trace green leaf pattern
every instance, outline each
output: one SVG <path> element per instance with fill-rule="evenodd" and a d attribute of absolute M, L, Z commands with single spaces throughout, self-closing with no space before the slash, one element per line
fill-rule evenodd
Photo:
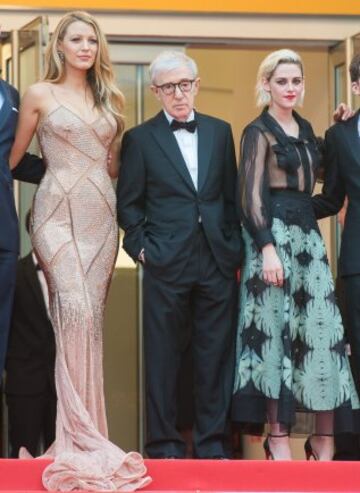
<path fill-rule="evenodd" d="M 262 257 L 247 230 L 243 229 L 246 260 L 242 273 L 239 322 L 236 345 L 236 367 L 234 393 L 240 391 L 252 383 L 255 389 L 269 398 L 278 399 L 283 385 L 295 396 L 297 402 L 307 409 L 317 411 L 331 410 L 350 399 L 354 408 L 360 408 L 343 343 L 343 328 L 340 313 L 335 301 L 333 280 L 326 257 L 325 246 L 319 232 L 314 229 L 306 232 L 296 224 L 287 224 L 279 218 L 273 218 L 272 232 L 275 239 L 277 252 L 282 262 L 285 274 L 284 288 L 268 286 L 258 292 L 252 290 L 250 281 L 258 277 L 262 280 Z M 250 327 L 262 336 L 253 346 L 250 337 L 244 338 L 244 331 Z"/>

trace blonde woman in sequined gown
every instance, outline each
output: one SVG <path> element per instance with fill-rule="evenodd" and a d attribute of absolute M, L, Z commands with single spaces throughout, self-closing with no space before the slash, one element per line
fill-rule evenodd
<path fill-rule="evenodd" d="M 76 489 L 95 491 L 136 490 L 149 482 L 141 455 L 135 452 L 126 453 L 109 441 L 103 391 L 103 346 L 102 337 L 104 306 L 118 248 L 118 231 L 115 212 L 115 197 L 111 179 L 117 175 L 116 167 L 108 158 L 111 146 L 123 129 L 122 111 L 123 97 L 114 84 L 105 39 L 93 17 L 83 11 L 64 15 L 55 31 L 47 52 L 47 69 L 44 81 L 31 86 L 24 97 L 15 141 L 10 161 L 11 168 L 17 165 L 36 130 L 47 170 L 34 198 L 32 217 L 32 243 L 48 284 L 50 295 L 50 312 L 55 333 L 57 350 L 55 376 L 58 400 L 56 431 L 56 440 L 44 456 L 55 459 L 43 472 L 43 484 L 49 490 L 70 491 Z M 23 449 L 22 457 L 28 456 Z"/>

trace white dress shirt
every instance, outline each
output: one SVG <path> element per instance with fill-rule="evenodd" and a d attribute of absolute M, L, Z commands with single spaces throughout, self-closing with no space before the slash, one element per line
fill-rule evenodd
<path fill-rule="evenodd" d="M 198 187 L 198 135 L 197 128 L 193 134 L 185 129 L 180 129 L 173 132 L 178 144 L 188 170 L 193 182 L 196 191 Z M 164 110 L 164 113 L 170 125 L 174 118 L 170 115 Z M 194 111 L 192 111 L 186 121 L 194 120 Z"/>
<path fill-rule="evenodd" d="M 4 96 L 1 90 L 0 91 L 0 111 L 2 107 L 4 102 Z"/>

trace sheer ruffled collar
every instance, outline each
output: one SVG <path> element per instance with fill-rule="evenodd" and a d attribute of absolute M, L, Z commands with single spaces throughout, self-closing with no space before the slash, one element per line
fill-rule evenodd
<path fill-rule="evenodd" d="M 308 123 L 295 111 L 293 111 L 293 115 L 299 126 L 299 136 L 295 137 L 287 135 L 275 118 L 270 115 L 268 111 L 268 107 L 265 107 L 260 116 L 262 122 L 275 137 L 278 142 L 284 146 L 290 143 L 304 143 L 313 138 L 313 134 L 311 130 Z"/>

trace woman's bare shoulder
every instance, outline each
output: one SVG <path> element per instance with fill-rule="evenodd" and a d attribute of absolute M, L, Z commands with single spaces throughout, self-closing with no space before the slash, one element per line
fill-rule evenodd
<path fill-rule="evenodd" d="M 53 85 L 52 83 L 44 81 L 40 81 L 33 84 L 29 86 L 26 90 L 25 95 L 30 95 L 34 97 L 42 97 L 46 96 L 51 93 L 51 88 Z"/>
<path fill-rule="evenodd" d="M 22 99 L 22 105 L 26 105 L 27 107 L 31 107 L 35 110 L 43 110 L 49 105 L 51 96 L 51 88 L 52 84 L 48 82 L 41 81 L 33 84 L 28 87 L 25 92 Z"/>

